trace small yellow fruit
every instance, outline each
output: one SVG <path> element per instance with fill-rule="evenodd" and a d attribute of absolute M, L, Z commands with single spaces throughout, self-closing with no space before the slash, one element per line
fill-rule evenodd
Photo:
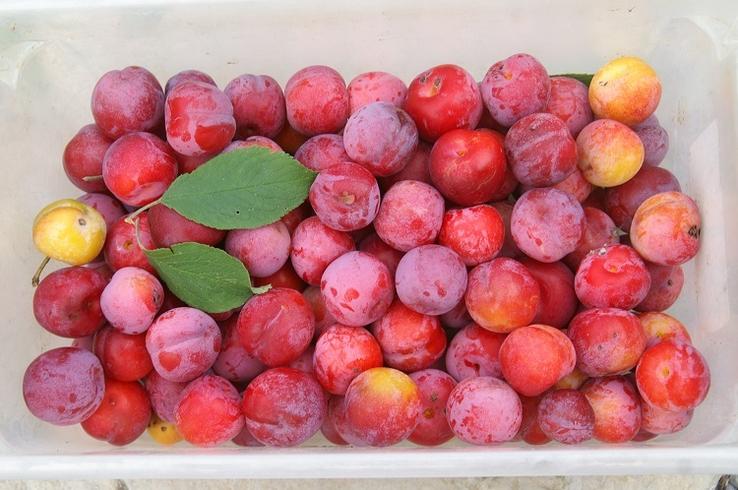
<path fill-rule="evenodd" d="M 578 165 L 585 179 L 592 184 L 601 187 L 612 187 L 623 184 L 632 178 L 640 169 L 643 163 L 645 152 L 644 147 L 638 135 L 626 125 L 610 119 L 597 119 L 583 128 L 576 139 L 579 158 Z"/>
<path fill-rule="evenodd" d="M 106 226 L 103 216 L 95 209 L 81 202 L 71 199 L 63 199 L 54 202 L 42 209 L 35 218 L 33 225 L 33 241 L 40 252 L 53 259 L 73 265 L 82 265 L 90 262 L 98 256 L 104 245 L 106 233 Z"/>
<path fill-rule="evenodd" d="M 154 415 L 151 420 L 147 428 L 148 432 L 154 441 L 163 445 L 171 445 L 180 442 L 183 438 L 176 428 L 175 425 L 165 421 Z"/>
<path fill-rule="evenodd" d="M 660 101 L 662 89 L 659 78 L 653 68 L 644 61 L 635 57 L 621 57 L 607 63 L 596 72 L 590 84 L 589 91 L 589 100 L 592 110 L 598 119 L 612 119 L 627 125 L 632 126 L 640 123 L 647 119 L 656 109 Z"/>

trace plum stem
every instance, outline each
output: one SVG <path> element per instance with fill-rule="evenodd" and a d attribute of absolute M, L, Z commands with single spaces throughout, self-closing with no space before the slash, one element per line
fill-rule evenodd
<path fill-rule="evenodd" d="M 92 176 L 88 176 L 82 177 L 82 180 L 86 182 L 94 182 L 103 180 L 103 176 L 101 175 L 94 175 Z"/>
<path fill-rule="evenodd" d="M 125 218 L 125 222 L 129 224 L 134 225 L 137 217 L 142 213 L 153 207 L 161 202 L 161 198 L 145 205 L 135 211 L 129 215 Z"/>
<path fill-rule="evenodd" d="M 146 248 L 142 242 L 140 237 L 139 230 L 139 222 L 140 220 L 135 217 L 134 218 L 133 223 L 132 223 L 134 227 L 134 234 L 138 245 L 142 251 L 150 251 L 150 249 Z M 128 218 L 127 217 L 126 222 L 128 222 Z"/>
<path fill-rule="evenodd" d="M 32 286 L 37 287 L 40 282 L 40 277 L 45 267 L 50 261 L 50 257 L 46 255 L 36 270 L 32 278 Z"/>

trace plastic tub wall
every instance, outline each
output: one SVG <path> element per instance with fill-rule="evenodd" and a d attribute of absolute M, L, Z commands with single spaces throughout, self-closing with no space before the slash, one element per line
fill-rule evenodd
<path fill-rule="evenodd" d="M 738 321 L 738 263 L 737 98 L 736 59 L 738 6 L 737 2 L 613 1 L 436 1 L 323 2 L 318 6 L 296 1 L 200 2 L 0 2 L 0 133 L 3 143 L 0 220 L 1 314 L 0 368 L 3 376 L 0 386 L 0 477 L 305 477 L 470 476 L 502 474 L 554 474 L 676 472 L 726 472 L 738 468 Z M 479 80 L 495 61 L 517 52 L 534 53 L 552 73 L 591 71 L 616 55 L 633 54 L 646 58 L 659 73 L 665 90 L 657 115 L 672 137 L 666 163 L 701 206 L 704 222 L 701 254 L 686 267 L 687 280 L 681 300 L 671 311 L 689 326 L 694 341 L 710 362 L 713 375 L 712 391 L 686 432 L 641 444 L 528 447 L 510 444 L 485 449 L 456 444 L 431 450 L 410 446 L 378 450 L 321 447 L 320 439 L 294 450 L 224 448 L 201 450 L 181 444 L 173 449 L 157 446 L 147 437 L 127 448 L 115 448 L 90 439 L 77 427 L 57 428 L 32 418 L 21 398 L 21 379 L 26 365 L 43 350 L 65 343 L 37 327 L 32 315 L 30 278 L 41 257 L 31 244 L 31 223 L 36 212 L 50 200 L 82 194 L 67 182 L 60 161 L 64 146 L 79 127 L 92 121 L 88 103 L 94 83 L 105 71 L 134 64 L 150 68 L 162 82 L 180 69 L 197 68 L 213 75 L 221 87 L 241 73 L 269 73 L 283 83 L 298 69 L 309 64 L 330 64 L 348 79 L 364 71 L 379 69 L 393 72 L 407 82 L 429 66 L 452 62 L 466 67 Z"/>

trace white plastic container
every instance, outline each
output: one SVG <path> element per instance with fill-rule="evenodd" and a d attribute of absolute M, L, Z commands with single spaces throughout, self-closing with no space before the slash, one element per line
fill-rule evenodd
<path fill-rule="evenodd" d="M 2 340 L 0 344 L 0 478 L 225 477 L 353 477 L 514 475 L 684 472 L 716 473 L 738 471 L 738 184 L 738 83 L 737 79 L 738 7 L 737 1 L 610 0 L 504 1 L 324 1 L 314 5 L 297 1 L 185 2 L 48 1 L 0 2 L 0 135 L 3 145 L 0 221 L 0 263 Z M 578 447 L 505 445 L 483 449 L 460 444 L 430 450 L 406 445 L 382 450 L 319 447 L 320 441 L 291 450 L 227 448 L 204 450 L 181 444 L 171 449 L 155 445 L 147 438 L 121 450 L 90 439 L 77 427 L 57 428 L 32 418 L 21 398 L 21 378 L 26 365 L 43 350 L 66 343 L 37 327 L 32 315 L 30 278 L 41 257 L 31 244 L 31 222 L 36 212 L 50 200 L 82 194 L 67 182 L 60 161 L 64 146 L 79 127 L 92 121 L 88 103 L 93 86 L 103 72 L 133 64 L 149 67 L 162 82 L 179 70 L 195 67 L 211 74 L 221 86 L 240 73 L 270 73 L 283 84 L 294 71 L 309 64 L 328 64 L 338 69 L 347 80 L 363 71 L 382 68 L 409 81 L 422 70 L 439 63 L 459 63 L 480 80 L 491 63 L 517 52 L 528 52 L 539 58 L 551 73 L 590 72 L 616 55 L 633 54 L 646 58 L 660 74 L 665 91 L 657 115 L 672 137 L 665 165 L 677 174 L 685 191 L 700 203 L 704 221 L 702 251 L 686 268 L 687 280 L 681 300 L 671 311 L 689 327 L 695 343 L 707 357 L 714 377 L 711 392 L 686 432 L 645 443 L 610 446 L 593 442 Z"/>

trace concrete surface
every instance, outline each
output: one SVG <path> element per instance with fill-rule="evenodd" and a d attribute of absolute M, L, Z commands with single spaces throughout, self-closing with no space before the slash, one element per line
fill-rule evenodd
<path fill-rule="evenodd" d="M 366 489 L 377 490 L 399 489 L 404 490 L 422 489 L 427 490 L 443 489 L 476 490 L 616 490 L 710 490 L 714 489 L 719 477 L 712 475 L 654 475 L 648 476 L 588 477 L 544 477 L 453 479 L 343 480 L 271 480 L 109 480 L 84 482 L 72 481 L 0 481 L 0 490 L 160 490 L 164 489 L 201 490 L 227 490 L 231 489 L 248 490 L 254 489 L 265 490 L 356 490 Z"/>

